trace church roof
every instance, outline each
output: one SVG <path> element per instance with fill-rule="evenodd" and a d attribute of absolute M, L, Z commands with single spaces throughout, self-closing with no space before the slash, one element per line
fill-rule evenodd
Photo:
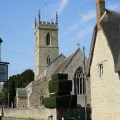
<path fill-rule="evenodd" d="M 66 58 L 62 53 L 52 61 L 41 71 L 39 75 L 48 67 L 52 64 L 62 56 L 62 57 Z"/>
<path fill-rule="evenodd" d="M 79 50 L 80 52 L 80 49 L 78 48 L 75 53 L 74 53 L 61 62 L 57 68 L 56 69 L 54 73 L 62 73 L 64 70 L 72 60 L 75 55 L 76 55 Z"/>
<path fill-rule="evenodd" d="M 103 32 L 105 36 L 110 49 L 113 56 L 115 67 L 115 72 L 120 72 L 120 13 L 115 12 L 108 10 L 106 10 L 101 19 L 101 22 L 100 22 Z M 95 26 L 93 33 L 91 45 L 89 57 L 88 68 L 87 73 L 89 77 L 90 75 L 90 68 L 93 56 L 93 53 L 96 40 L 97 31 L 97 27 Z"/>
<path fill-rule="evenodd" d="M 27 89 L 25 88 L 17 88 L 17 93 L 19 98 L 26 98 L 27 96 Z"/>

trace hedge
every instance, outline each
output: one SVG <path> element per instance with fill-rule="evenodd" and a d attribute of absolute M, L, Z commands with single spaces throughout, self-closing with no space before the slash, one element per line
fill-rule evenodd
<path fill-rule="evenodd" d="M 77 96 L 75 95 L 68 95 L 64 96 L 60 96 L 52 97 L 44 98 L 44 106 L 47 108 L 76 108 L 77 106 Z"/>
<path fill-rule="evenodd" d="M 52 80 L 67 80 L 68 78 L 68 74 L 58 73 L 57 74 L 53 74 L 52 76 Z"/>
<path fill-rule="evenodd" d="M 48 90 L 49 88 L 49 93 L 63 93 L 66 92 L 64 93 L 68 92 L 68 94 L 71 90 L 72 92 L 72 81 L 70 80 L 63 80 L 55 81 L 51 80 L 49 83 L 48 88 L 49 86 Z"/>
<path fill-rule="evenodd" d="M 71 95 L 71 92 L 65 91 L 67 92 L 62 92 L 58 93 L 60 92 L 50 94 L 50 97 L 61 96 L 67 95 Z"/>

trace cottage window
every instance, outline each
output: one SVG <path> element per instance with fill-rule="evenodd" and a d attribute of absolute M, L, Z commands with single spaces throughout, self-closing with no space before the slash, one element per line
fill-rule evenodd
<path fill-rule="evenodd" d="M 46 38 L 46 45 L 50 45 L 50 35 L 51 34 L 47 33 Z"/>
<path fill-rule="evenodd" d="M 84 75 L 81 67 L 78 67 L 76 71 L 75 70 L 74 79 L 74 94 L 77 95 L 83 95 L 85 92 L 85 88 Z"/>
<path fill-rule="evenodd" d="M 99 64 L 98 66 L 99 70 L 99 76 L 102 77 L 103 75 L 103 64 Z"/>

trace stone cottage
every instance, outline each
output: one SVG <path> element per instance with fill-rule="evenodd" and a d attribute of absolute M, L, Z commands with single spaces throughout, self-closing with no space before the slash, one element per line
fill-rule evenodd
<path fill-rule="evenodd" d="M 120 118 L 120 13 L 108 10 L 105 7 L 105 0 L 96 0 L 96 6 L 97 20 L 97 24 L 94 29 L 93 34 L 90 52 L 88 67 L 88 76 L 90 77 L 91 87 L 91 96 L 92 116 L 92 120 L 119 120 Z"/>

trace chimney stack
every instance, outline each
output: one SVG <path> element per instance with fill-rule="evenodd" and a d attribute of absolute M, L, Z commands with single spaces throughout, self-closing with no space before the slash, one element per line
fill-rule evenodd
<path fill-rule="evenodd" d="M 96 0 L 96 7 L 97 21 L 97 30 L 100 31 L 101 29 L 100 20 L 105 11 L 105 0 Z"/>

